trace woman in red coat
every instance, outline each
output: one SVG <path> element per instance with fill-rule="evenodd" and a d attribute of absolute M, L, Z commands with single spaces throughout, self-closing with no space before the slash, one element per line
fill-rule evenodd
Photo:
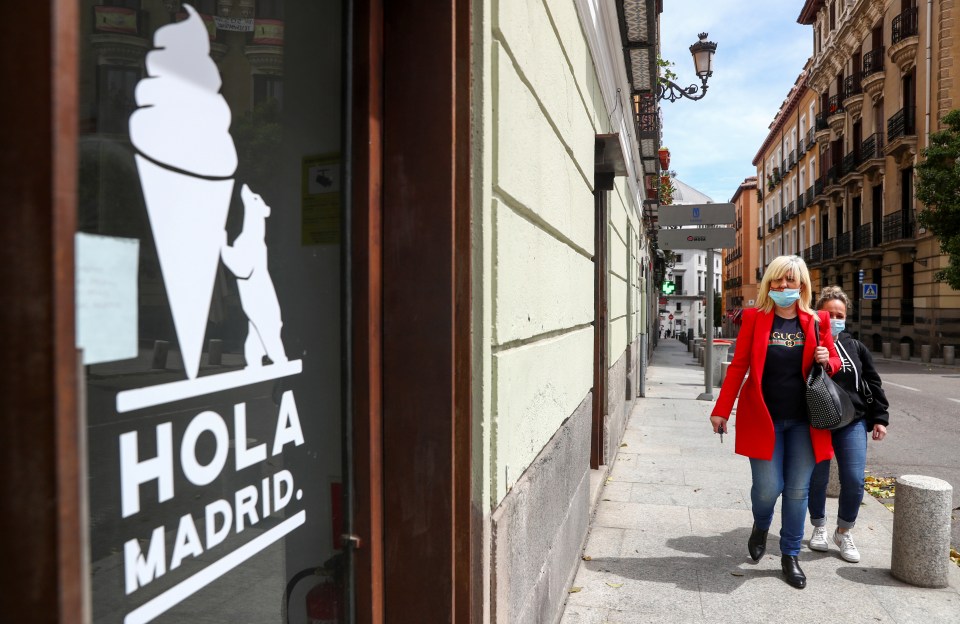
<path fill-rule="evenodd" d="M 807 582 L 797 560 L 803 536 L 810 480 L 816 462 L 832 458 L 831 432 L 811 428 L 806 414 L 805 379 L 815 360 L 823 364 L 829 373 L 839 369 L 840 361 L 833 342 L 828 315 L 811 309 L 812 289 L 808 269 L 799 256 L 779 256 L 768 265 L 760 285 L 756 308 L 744 310 L 735 351 L 710 419 L 715 433 L 726 426 L 738 394 L 735 445 L 736 453 L 749 457 L 753 481 L 751 495 L 754 523 L 748 543 L 748 553 L 756 562 L 764 555 L 768 530 L 771 525 L 776 501 L 782 496 L 780 543 L 782 569 L 788 584 L 801 589 Z"/>

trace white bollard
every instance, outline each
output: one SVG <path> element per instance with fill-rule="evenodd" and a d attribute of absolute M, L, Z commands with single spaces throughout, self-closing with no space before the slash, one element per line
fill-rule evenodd
<path fill-rule="evenodd" d="M 954 365 L 955 361 L 955 347 L 950 345 L 943 347 L 944 363 L 947 365 Z"/>
<path fill-rule="evenodd" d="M 951 516 L 952 486 L 945 481 L 931 477 L 918 475 L 902 475 L 896 480 L 891 571 L 893 576 L 905 582 L 919 587 L 938 588 L 948 587 L 949 566 L 954 565 L 949 558 L 951 531 Z"/>

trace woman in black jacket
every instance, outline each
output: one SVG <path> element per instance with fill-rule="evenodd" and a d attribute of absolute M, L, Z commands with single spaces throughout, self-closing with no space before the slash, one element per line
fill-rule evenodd
<path fill-rule="evenodd" d="M 837 528 L 832 537 L 843 559 L 850 562 L 859 562 L 860 555 L 853 541 L 850 530 L 854 527 L 864 494 L 864 477 L 866 458 L 866 436 L 871 431 L 873 440 L 878 441 L 884 439 L 889 421 L 888 403 L 870 353 L 866 346 L 844 331 L 849 298 L 837 285 L 822 289 L 816 309 L 828 311 L 831 321 L 831 329 L 843 365 L 831 378 L 849 394 L 856 410 L 857 419 L 848 426 L 831 432 L 840 481 Z M 814 530 L 808 546 L 813 550 L 825 551 L 829 549 L 826 526 L 826 491 L 829 478 L 829 460 L 817 464 L 811 479 L 808 506 Z"/>

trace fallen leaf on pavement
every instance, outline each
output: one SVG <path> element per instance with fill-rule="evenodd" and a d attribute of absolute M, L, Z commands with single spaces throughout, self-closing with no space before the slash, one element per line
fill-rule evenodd
<path fill-rule="evenodd" d="M 571 587 L 568 591 L 568 593 L 577 593 L 581 591 L 582 589 L 582 587 L 578 587 L 574 586 L 576 587 Z"/>
<path fill-rule="evenodd" d="M 606 582 L 607 585 L 614 588 L 619 588 L 623 586 L 623 583 L 618 583 Z"/>

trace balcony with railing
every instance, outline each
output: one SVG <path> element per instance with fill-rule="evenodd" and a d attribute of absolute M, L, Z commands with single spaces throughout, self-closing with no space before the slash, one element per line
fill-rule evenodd
<path fill-rule="evenodd" d="M 843 105 L 845 110 L 855 122 L 860 116 L 864 98 L 861 86 L 861 74 L 856 72 L 845 78 L 843 87 Z"/>
<path fill-rule="evenodd" d="M 825 178 L 825 192 L 829 194 L 830 193 L 843 190 L 840 186 L 840 166 L 836 165 L 832 165 L 827 168 L 827 172 Z"/>
<path fill-rule="evenodd" d="M 787 205 L 780 209 L 780 217 L 782 225 L 786 225 L 790 215 Z"/>
<path fill-rule="evenodd" d="M 805 141 L 806 150 L 812 150 L 816 143 L 815 132 L 816 134 L 816 129 L 812 127 L 808 130 Z"/>
<path fill-rule="evenodd" d="M 866 138 L 861 144 L 857 168 L 862 173 L 868 174 L 884 166 L 883 137 L 883 132 L 877 132 Z"/>
<path fill-rule="evenodd" d="M 863 57 L 863 65 L 861 83 L 861 89 L 875 101 L 878 99 L 880 92 L 882 92 L 885 78 L 884 65 L 885 47 L 881 46 L 868 52 Z"/>
<path fill-rule="evenodd" d="M 822 260 L 821 248 L 821 244 L 817 243 L 804 250 L 803 255 L 805 262 L 810 263 L 818 263 Z"/>
<path fill-rule="evenodd" d="M 802 192 L 799 193 L 796 201 L 795 214 L 799 214 L 805 209 L 806 205 L 806 200 L 805 196 Z"/>
<path fill-rule="evenodd" d="M 842 133 L 846 121 L 846 117 L 844 113 L 843 98 L 842 94 L 837 94 L 830 97 L 827 102 L 827 121 L 830 128 L 833 132 L 838 134 Z"/>
<path fill-rule="evenodd" d="M 887 128 L 887 144 L 884 151 L 886 155 L 899 156 L 902 152 L 916 147 L 917 141 L 915 122 L 915 107 L 909 106 L 901 109 L 895 113 L 888 119 Z"/>
<path fill-rule="evenodd" d="M 817 197 L 821 196 L 825 194 L 826 182 L 826 176 L 820 176 L 815 180 L 814 185 L 814 196 Z"/>
<path fill-rule="evenodd" d="M 780 227 L 781 223 L 781 212 L 778 211 L 774 216 L 773 219 L 773 225 L 774 229 Z"/>
<path fill-rule="evenodd" d="M 891 30 L 891 46 L 889 52 L 891 59 L 899 66 L 902 71 L 916 64 L 916 57 L 919 40 L 918 31 L 918 7 L 912 7 L 905 10 L 893 19 Z"/>
<path fill-rule="evenodd" d="M 767 223 L 768 232 L 772 233 L 775 230 L 774 219 L 773 217 L 769 217 Z"/>
<path fill-rule="evenodd" d="M 905 217 L 904 211 L 897 211 L 884 217 L 882 222 L 883 224 L 883 243 L 885 244 L 914 238 L 914 220 L 908 216 Z"/>
<path fill-rule="evenodd" d="M 787 171 L 791 170 L 795 167 L 797 163 L 796 150 L 790 150 L 787 160 Z"/>
<path fill-rule="evenodd" d="M 761 268 L 757 267 L 755 270 L 755 277 L 757 282 L 759 282 L 762 280 L 762 276 L 763 272 Z"/>
<path fill-rule="evenodd" d="M 856 226 L 853 237 L 853 251 L 860 251 L 871 248 L 871 223 L 863 224 Z"/>
<path fill-rule="evenodd" d="M 853 175 L 859 178 L 857 170 L 857 164 L 859 160 L 858 150 L 854 149 L 846 154 L 841 161 L 840 170 L 840 176 L 846 184 Z"/>
<path fill-rule="evenodd" d="M 832 259 L 834 256 L 834 238 L 826 239 L 822 244 L 822 260 L 826 261 Z"/>
<path fill-rule="evenodd" d="M 762 226 L 758 226 L 757 231 L 757 240 L 762 240 L 763 238 L 763 230 Z"/>
<path fill-rule="evenodd" d="M 851 247 L 851 232 L 847 231 L 838 235 L 835 240 L 835 248 L 836 256 L 839 258 L 850 254 L 852 250 Z"/>

